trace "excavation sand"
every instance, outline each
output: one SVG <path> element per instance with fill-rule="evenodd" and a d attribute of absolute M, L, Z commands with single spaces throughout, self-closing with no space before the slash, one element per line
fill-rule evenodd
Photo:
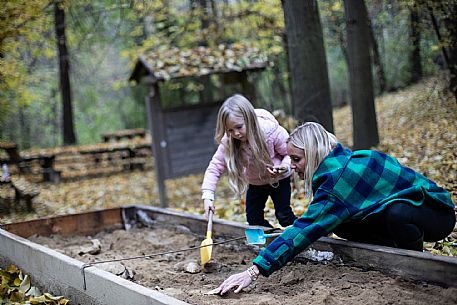
<path fill-rule="evenodd" d="M 255 256 L 252 247 L 233 242 L 227 244 L 213 246 L 213 260 L 208 267 L 199 271 L 200 266 L 192 263 L 199 262 L 199 249 L 180 253 L 161 255 L 153 258 L 122 261 L 123 265 L 129 270 L 134 272 L 133 281 L 139 284 L 192 304 L 282 304 L 351 304 L 355 305 L 384 304 L 457 304 L 457 289 L 441 287 L 423 283 L 416 283 L 397 278 L 392 278 L 375 271 L 362 270 L 344 265 L 335 261 L 326 264 L 311 262 L 302 263 L 293 262 L 268 278 L 260 277 L 257 282 L 244 292 L 238 294 L 230 293 L 225 296 L 203 294 L 215 288 L 229 275 L 245 270 Z M 138 256 L 198 246 L 204 238 L 186 232 L 185 228 L 178 229 L 164 228 L 141 228 L 128 231 L 118 230 L 111 232 L 103 232 L 91 237 L 81 236 L 62 237 L 57 235 L 49 237 L 34 236 L 29 239 L 82 261 L 88 262 Z M 101 249 L 97 255 L 87 253 L 93 245 L 92 238 L 100 241 Z M 197 268 L 197 273 L 189 273 L 193 267 Z"/>

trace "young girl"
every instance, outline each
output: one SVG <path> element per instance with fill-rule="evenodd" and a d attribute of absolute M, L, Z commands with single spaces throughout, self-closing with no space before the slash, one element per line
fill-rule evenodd
<path fill-rule="evenodd" d="M 306 212 L 261 252 L 246 271 L 231 276 L 218 287 L 216 292 L 223 294 L 236 286 L 235 294 L 248 286 L 260 274 L 267 276 L 281 268 L 318 238 L 332 232 L 341 237 L 349 240 L 412 250 L 422 251 L 424 241 L 439 241 L 452 232 L 456 221 L 453 204 L 449 193 L 424 176 L 402 165 L 394 158 L 383 153 L 371 150 L 361 150 L 352 152 L 337 142 L 335 136 L 316 123 L 306 123 L 292 131 L 287 147 L 288 154 L 291 158 L 292 167 L 305 183 L 305 190 L 313 198 Z"/>
<path fill-rule="evenodd" d="M 246 191 L 246 206 L 247 220 L 250 225 L 256 225 L 272 227 L 270 223 L 264 218 L 264 208 L 269 195 L 273 199 L 275 214 L 281 226 L 287 226 L 292 224 L 296 218 L 290 206 L 291 189 L 290 184 L 290 159 L 287 155 L 286 144 L 288 133 L 277 121 L 271 113 L 262 109 L 254 109 L 252 105 L 244 96 L 237 94 L 227 99 L 221 107 L 218 113 L 215 139 L 219 145 L 206 170 L 202 186 L 202 197 L 204 201 L 205 217 L 208 217 L 209 210 L 215 212 L 214 195 L 220 176 L 227 170 L 230 188 L 240 197 Z"/>

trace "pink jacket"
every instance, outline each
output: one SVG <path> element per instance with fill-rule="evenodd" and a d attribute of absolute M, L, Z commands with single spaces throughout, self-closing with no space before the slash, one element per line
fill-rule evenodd
<path fill-rule="evenodd" d="M 286 146 L 286 142 L 289 136 L 287 131 L 281 126 L 271 113 L 263 109 L 256 109 L 255 111 L 261 128 L 264 133 L 269 154 L 274 165 L 281 165 L 290 169 L 279 178 L 283 179 L 291 175 L 290 164 L 290 158 L 287 154 Z M 201 189 L 203 194 L 201 199 L 209 199 L 214 200 L 214 193 L 220 177 L 226 169 L 226 164 L 224 158 L 224 153 L 228 139 L 225 134 L 217 150 L 213 156 L 205 173 Z M 248 161 L 245 165 L 245 173 L 249 184 L 258 185 L 265 185 L 270 181 L 260 180 L 258 171 L 252 166 L 250 166 L 251 154 L 247 146 L 242 148 L 243 159 Z"/>

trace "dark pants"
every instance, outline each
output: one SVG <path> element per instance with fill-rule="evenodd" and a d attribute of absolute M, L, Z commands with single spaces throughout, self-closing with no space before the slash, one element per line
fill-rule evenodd
<path fill-rule="evenodd" d="M 273 227 L 264 217 L 264 209 L 269 195 L 271 197 L 274 204 L 275 211 L 275 215 L 281 226 L 287 226 L 292 224 L 297 217 L 294 215 L 290 205 L 291 192 L 290 177 L 279 180 L 277 188 L 270 185 L 249 185 L 246 195 L 246 206 L 247 220 L 250 225 L 256 225 L 269 227 Z"/>
<path fill-rule="evenodd" d="M 456 221 L 453 209 L 442 207 L 435 207 L 425 203 L 418 207 L 404 202 L 394 202 L 382 212 L 369 218 L 357 223 L 350 223 L 342 224 L 333 231 L 337 236 L 353 241 L 421 251 L 423 250 L 423 241 L 431 242 L 440 240 L 448 236 L 452 231 Z"/>

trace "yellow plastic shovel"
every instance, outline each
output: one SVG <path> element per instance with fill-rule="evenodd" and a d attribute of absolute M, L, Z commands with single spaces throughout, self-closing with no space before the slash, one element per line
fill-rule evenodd
<path fill-rule="evenodd" d="M 209 211 L 208 220 L 208 224 L 207 229 L 206 238 L 202 241 L 200 250 L 201 258 L 201 264 L 202 266 L 209 262 L 211 258 L 213 241 L 212 238 L 212 227 L 213 211 L 211 210 Z"/>

